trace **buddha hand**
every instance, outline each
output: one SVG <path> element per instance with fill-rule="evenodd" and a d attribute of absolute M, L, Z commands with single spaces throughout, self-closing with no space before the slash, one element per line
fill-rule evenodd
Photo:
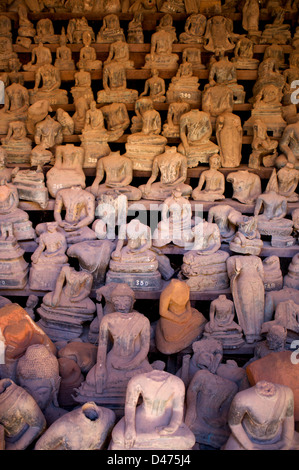
<path fill-rule="evenodd" d="M 128 449 L 132 448 L 136 440 L 136 431 L 134 427 L 132 426 L 127 426 L 125 431 L 124 442 L 125 448 Z"/>

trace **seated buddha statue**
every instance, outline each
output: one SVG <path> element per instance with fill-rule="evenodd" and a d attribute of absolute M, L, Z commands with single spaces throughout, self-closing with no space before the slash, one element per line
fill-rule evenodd
<path fill-rule="evenodd" d="M 125 415 L 117 424 L 114 428 L 112 434 L 112 439 L 109 449 L 114 450 L 163 450 L 161 449 L 191 450 L 195 442 L 195 437 L 183 421 L 183 407 L 185 392 L 185 388 L 181 379 L 167 372 L 154 370 L 150 372 L 140 374 L 133 378 L 129 381 L 126 396 Z M 138 405 L 140 395 L 142 395 L 142 403 Z"/>
<path fill-rule="evenodd" d="M 152 172 L 151 176 L 146 184 L 139 187 L 142 192 L 142 196 L 144 199 L 157 200 L 163 200 L 171 196 L 173 188 L 179 189 L 184 197 L 190 196 L 192 190 L 191 186 L 184 183 L 187 177 L 187 158 L 178 152 L 175 146 L 171 147 L 166 147 L 165 152 L 155 157 L 153 161 Z M 159 175 L 159 172 L 161 174 L 159 182 L 155 182 Z"/>
<path fill-rule="evenodd" d="M 111 103 L 115 102 L 134 103 L 138 96 L 138 91 L 133 89 L 128 89 L 127 86 L 126 73 L 126 69 L 124 65 L 120 62 L 113 61 L 104 65 L 103 72 L 103 90 L 98 91 L 97 96 L 97 103 Z"/>
<path fill-rule="evenodd" d="M 86 188 L 98 199 L 101 195 L 114 190 L 118 194 L 124 194 L 128 200 L 137 200 L 141 199 L 141 190 L 130 185 L 133 178 L 132 161 L 124 155 L 120 155 L 120 151 L 116 152 L 112 152 L 107 156 L 100 158 L 97 163 L 95 179 L 91 187 Z M 100 184 L 104 178 L 106 175 L 105 183 Z"/>
<path fill-rule="evenodd" d="M 174 41 L 174 37 L 172 32 L 166 31 L 161 29 L 152 34 L 151 39 L 151 45 L 150 54 L 145 55 L 145 63 L 144 68 L 148 69 L 149 68 L 163 69 L 174 70 L 177 68 L 177 63 L 179 58 L 177 54 L 172 53 L 172 45 Z"/>
<path fill-rule="evenodd" d="M 220 341 L 224 349 L 234 349 L 240 347 L 244 342 L 242 335 L 242 329 L 234 320 L 235 314 L 234 305 L 231 300 L 227 299 L 225 295 L 220 295 L 217 299 L 213 300 L 210 305 L 209 316 L 209 321 L 205 326 L 203 335 L 206 337 L 212 337 Z"/>
<path fill-rule="evenodd" d="M 159 351 L 164 354 L 173 354 L 183 350 L 191 345 L 191 344 L 202 336 L 206 322 L 205 317 L 197 310 L 191 307 L 190 300 L 190 289 L 186 283 L 177 279 L 172 279 L 168 285 L 163 290 L 160 297 L 159 310 L 160 317 L 157 323 L 155 335 L 156 346 Z"/>
<path fill-rule="evenodd" d="M 151 250 L 152 244 L 151 232 L 149 227 L 143 224 L 137 219 L 133 219 L 127 224 L 125 229 L 119 235 L 115 251 L 111 255 L 111 259 L 106 277 L 106 283 L 111 282 L 119 282 L 124 279 L 129 286 L 135 289 L 151 290 L 154 288 L 159 289 L 161 285 L 161 276 L 158 270 L 159 265 L 156 254 Z M 128 242 L 125 244 L 126 238 Z"/>
<path fill-rule="evenodd" d="M 48 99 L 51 104 L 60 104 L 58 105 L 68 104 L 68 98 L 66 90 L 60 89 L 61 81 L 60 70 L 50 63 L 40 66 L 37 70 L 35 74 L 35 84 L 33 89 L 29 91 L 30 100 L 30 104 L 32 104 L 39 100 L 44 99 Z M 42 82 L 41 89 L 39 87 Z"/>
<path fill-rule="evenodd" d="M 31 61 L 28 63 L 23 65 L 23 69 L 26 71 L 34 71 L 38 70 L 38 68 L 46 64 L 51 64 L 52 62 L 52 57 L 51 50 L 47 47 L 43 45 L 42 41 L 39 41 L 39 42 L 38 46 L 33 47 L 31 54 Z"/>
<path fill-rule="evenodd" d="M 107 64 L 113 61 L 121 63 L 126 69 L 130 69 L 134 68 L 134 63 L 133 61 L 129 59 L 129 47 L 127 43 L 122 39 L 120 39 L 110 44 L 108 57 L 104 64 Z"/>
<path fill-rule="evenodd" d="M 14 237 L 18 240 L 36 239 L 35 231 L 29 218 L 28 214 L 24 211 L 18 208 L 19 201 L 18 192 L 17 188 L 12 183 L 8 183 L 4 180 L 0 179 L 0 224 L 12 224 L 12 228 Z"/>
<path fill-rule="evenodd" d="M 150 170 L 152 169 L 153 159 L 158 155 L 164 152 L 165 146 L 167 142 L 167 138 L 161 135 L 160 136 L 161 128 L 161 120 L 160 113 L 151 107 L 142 113 L 142 128 L 140 132 L 137 132 L 128 136 L 126 146 L 126 156 L 132 159 L 133 165 L 133 169 Z"/>
<path fill-rule="evenodd" d="M 111 299 L 113 306 L 113 311 L 104 315 L 100 321 L 99 328 L 97 358 L 96 363 L 87 374 L 86 378 L 77 391 L 75 401 L 84 403 L 88 400 L 92 400 L 98 404 L 111 403 L 124 406 L 125 391 L 130 378 L 145 372 L 149 372 L 153 369 L 147 358 L 150 342 L 150 324 L 147 317 L 133 309 L 135 298 L 134 291 L 125 283 L 121 282 L 115 285 L 111 293 Z M 112 340 L 112 347 L 108 347 L 109 336 Z"/>
<path fill-rule="evenodd" d="M 191 109 L 190 111 L 182 115 L 180 119 L 180 133 L 181 143 L 178 147 L 178 151 L 187 156 L 188 168 L 196 167 L 199 162 L 206 163 L 211 155 L 213 155 L 218 152 L 218 146 L 209 140 L 212 134 L 212 127 L 209 115 L 205 112 L 197 109 Z"/>
<path fill-rule="evenodd" d="M 6 153 L 7 157 L 6 158 L 7 163 L 29 163 L 32 146 L 32 140 L 27 137 L 27 133 L 26 128 L 24 121 L 13 121 L 15 120 L 9 122 L 6 136 L 1 138 L 2 147 Z"/>
<path fill-rule="evenodd" d="M 225 198 L 224 194 L 225 186 L 225 178 L 223 174 L 219 171 L 218 171 L 221 165 L 220 156 L 219 154 L 215 154 L 209 157 L 209 169 L 202 172 L 200 176 L 198 186 L 194 189 L 192 193 L 192 197 L 194 200 L 205 201 L 211 201 L 220 200 Z M 203 190 L 203 186 L 205 186 Z"/>
<path fill-rule="evenodd" d="M 85 271 L 76 271 L 74 268 L 67 265 L 62 267 L 56 282 L 54 291 L 47 293 L 43 298 L 42 306 L 37 310 L 40 316 L 39 325 L 53 341 L 64 340 L 66 341 L 80 337 L 83 332 L 83 325 L 93 320 L 96 307 L 92 300 L 89 297 L 91 291 L 93 280 L 92 274 Z"/>
<path fill-rule="evenodd" d="M 76 65 L 80 68 L 90 72 L 96 70 L 100 70 L 102 66 L 102 62 L 97 59 L 96 51 L 91 45 L 92 38 L 90 33 L 87 31 L 85 31 L 82 36 L 83 46 L 80 50 L 80 55 L 78 64 Z"/>

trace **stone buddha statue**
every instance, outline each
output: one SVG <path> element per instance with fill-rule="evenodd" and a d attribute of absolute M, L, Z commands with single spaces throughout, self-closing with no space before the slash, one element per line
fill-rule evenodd
<path fill-rule="evenodd" d="M 13 83 L 5 89 L 4 103 L 4 107 L 0 109 L 0 134 L 6 134 L 8 130 L 8 126 L 10 122 L 15 121 L 26 121 L 29 104 L 29 95 L 27 89 L 19 83 Z"/>
<path fill-rule="evenodd" d="M 199 162 L 206 163 L 211 155 L 214 155 L 218 150 L 218 146 L 209 140 L 212 134 L 212 127 L 209 115 L 205 112 L 197 109 L 191 109 L 190 111 L 182 115 L 180 121 L 180 133 L 181 143 L 178 147 L 178 151 L 187 157 L 188 168 L 196 167 Z"/>
<path fill-rule="evenodd" d="M 217 224 L 219 228 L 220 232 L 221 242 L 229 242 L 234 236 L 236 232 L 237 228 L 237 224 L 241 221 L 243 217 L 241 213 L 229 205 L 221 204 L 222 205 L 217 204 L 209 209 L 208 216 L 208 222 L 212 223 L 213 222 Z"/>
<path fill-rule="evenodd" d="M 95 35 L 93 30 L 92 27 L 88 25 L 88 20 L 84 17 L 80 17 L 82 18 L 71 18 L 69 21 L 67 28 L 67 36 L 70 43 L 81 44 L 84 32 L 87 31 L 91 34 L 92 40 L 93 43 L 95 40 Z"/>
<path fill-rule="evenodd" d="M 19 359 L 17 367 L 17 382 L 22 387 L 32 396 L 43 413 L 49 426 L 55 421 L 63 415 L 67 413 L 67 411 L 59 407 L 57 399 L 60 384 L 59 365 L 58 361 L 55 355 L 51 352 L 43 344 L 35 344 L 28 347 L 24 355 Z"/>
<path fill-rule="evenodd" d="M 143 16 L 142 12 L 134 12 L 134 15 L 132 20 L 128 23 L 127 38 L 127 42 L 130 44 L 143 44 L 144 42 L 144 37 L 142 25 Z"/>
<path fill-rule="evenodd" d="M 180 34 L 179 39 L 179 43 L 188 43 L 186 44 L 192 43 L 203 44 L 204 41 L 203 38 L 205 31 L 207 20 L 205 16 L 199 13 L 190 14 L 186 20 L 184 28 L 184 32 Z"/>
<path fill-rule="evenodd" d="M 77 147 L 73 144 L 67 144 L 65 145 L 60 145 L 56 146 L 55 159 L 55 164 L 47 173 L 47 187 L 52 197 L 56 197 L 58 191 L 67 188 L 78 185 L 82 188 L 85 188 L 85 175 L 83 171 L 83 164 L 84 152 L 81 147 Z"/>
<path fill-rule="evenodd" d="M 72 52 L 71 48 L 67 46 L 67 37 L 65 34 L 65 30 L 63 27 L 62 30 L 59 40 L 59 47 L 57 47 L 56 52 L 56 57 L 54 65 L 56 67 L 60 70 L 75 70 L 75 64 L 73 59 L 72 58 Z"/>
<path fill-rule="evenodd" d="M 109 146 L 107 142 L 111 140 L 115 140 L 121 133 L 108 132 L 104 125 L 104 117 L 101 109 L 97 109 L 95 101 L 91 101 L 89 109 L 86 110 L 85 117 L 85 123 L 80 136 L 81 146 L 84 152 L 84 157 L 83 166 L 88 168 L 95 167 L 100 158 L 109 154 L 110 150 Z"/>
<path fill-rule="evenodd" d="M 224 194 L 225 186 L 225 178 L 223 174 L 219 171 L 218 171 L 221 165 L 220 159 L 220 155 L 215 154 L 209 157 L 209 170 L 203 171 L 200 176 L 198 185 L 192 192 L 192 197 L 194 200 L 205 201 L 211 201 L 220 200 L 225 198 Z M 203 189 L 202 189 L 204 185 L 206 187 Z"/>
<path fill-rule="evenodd" d="M 224 349 L 234 349 L 240 347 L 244 342 L 242 335 L 242 328 L 234 321 L 235 313 L 234 305 L 231 300 L 227 299 L 225 295 L 220 295 L 217 299 L 213 300 L 210 305 L 209 317 L 209 321 L 205 326 L 203 335 L 206 337 L 212 337 L 220 341 Z"/>
<path fill-rule="evenodd" d="M 159 76 L 159 72 L 157 69 L 153 68 L 151 71 L 151 77 L 145 81 L 144 90 L 140 95 L 140 97 L 149 95 L 148 96 L 151 98 L 153 102 L 157 102 L 160 103 L 165 102 L 166 99 L 165 94 L 165 80 L 160 77 Z"/>
<path fill-rule="evenodd" d="M 221 159 L 221 165 L 223 168 L 232 167 L 237 167 L 240 165 L 242 158 L 242 144 L 243 132 L 241 120 L 239 116 L 233 113 L 227 111 L 220 114 L 216 119 L 216 135 L 217 143 L 219 146 L 219 151 Z"/>
<path fill-rule="evenodd" d="M 237 84 L 237 71 L 235 66 L 233 62 L 229 60 L 228 56 L 224 56 L 224 52 L 220 52 L 218 60 L 215 60 L 212 64 L 209 71 L 209 82 L 206 86 L 206 88 L 215 86 L 220 85 L 224 85 L 228 87 L 233 91 L 234 99 L 234 104 L 240 104 L 244 103 L 245 99 L 245 95 L 244 86 Z"/>
<path fill-rule="evenodd" d="M 172 191 L 171 196 L 165 199 L 162 206 L 161 217 L 162 220 L 158 223 L 153 235 L 153 246 L 160 248 L 172 242 L 175 245 L 186 248 L 192 243 L 194 238 L 191 227 L 192 223 L 191 219 L 192 215 L 192 208 L 190 203 L 187 198 L 182 195 L 181 189 L 175 188 Z"/>
<path fill-rule="evenodd" d="M 159 310 L 160 317 L 157 323 L 155 334 L 155 340 L 157 349 L 163 354 L 173 354 L 181 351 L 188 347 L 202 336 L 206 322 L 205 317 L 197 310 L 191 307 L 190 300 L 190 289 L 186 283 L 177 279 L 172 279 L 168 285 L 163 290 L 160 297 Z"/>
<path fill-rule="evenodd" d="M 291 389 L 285 385 L 275 384 L 263 380 L 258 382 L 252 387 L 237 393 L 232 402 L 228 418 L 228 423 L 232 432 L 222 450 L 285 450 L 298 449 L 299 444 L 298 434 L 294 429 L 294 395 Z"/>
<path fill-rule="evenodd" d="M 187 158 L 177 151 L 176 147 L 172 146 L 173 147 L 166 147 L 165 152 L 155 157 L 153 161 L 152 172 L 151 176 L 147 183 L 139 187 L 142 193 L 142 197 L 145 199 L 156 200 L 164 200 L 169 197 L 170 197 L 174 188 L 181 191 L 183 197 L 189 197 L 192 191 L 191 186 L 185 184 L 185 180 L 187 179 Z M 159 182 L 155 182 L 159 175 L 159 172 L 161 174 Z"/>
<path fill-rule="evenodd" d="M 293 164 L 296 169 L 299 169 L 299 120 L 296 120 L 296 122 L 287 125 L 284 130 L 282 135 L 279 141 L 279 147 L 282 152 L 283 161 L 286 163 L 288 162 Z"/>
<path fill-rule="evenodd" d="M 46 428 L 46 421 L 44 416 L 37 403 L 29 393 L 21 387 L 17 385 L 9 378 L 3 378 L 0 382 L 0 423 L 3 427 L 4 433 L 5 450 L 23 450 L 30 446 L 43 432 Z"/>
<path fill-rule="evenodd" d="M 132 219 L 126 226 L 119 235 L 115 251 L 111 255 L 111 259 L 106 277 L 106 283 L 111 282 L 120 282 L 121 279 L 125 279 L 129 286 L 135 289 L 147 290 L 158 289 L 161 287 L 161 276 L 158 270 L 159 264 L 155 252 L 151 251 L 152 243 L 150 228 L 142 223 L 137 219 Z M 125 244 L 126 238 L 128 242 Z"/>
<path fill-rule="evenodd" d="M 119 19 L 116 14 L 108 14 L 103 19 L 103 24 L 97 36 L 96 41 L 98 43 L 112 43 L 118 40 L 125 41 L 125 36 L 123 30 L 120 26 Z"/>
<path fill-rule="evenodd" d="M 240 170 L 238 171 L 229 173 L 226 178 L 228 182 L 232 183 L 233 189 L 233 193 L 232 198 L 237 200 L 242 203 L 246 204 L 250 204 L 255 203 L 256 200 L 261 193 L 261 180 L 259 175 L 250 172 L 246 170 Z"/>
<path fill-rule="evenodd" d="M 12 183 L 8 183 L 4 180 L 0 179 L 0 225 L 12 225 L 12 233 L 14 237 L 18 240 L 26 240 L 35 239 L 36 236 L 34 228 L 32 227 L 32 223 L 29 219 L 29 215 L 24 211 L 18 208 L 19 201 L 18 192 L 17 188 Z"/>
<path fill-rule="evenodd" d="M 241 37 L 237 42 L 234 51 L 234 57 L 231 59 L 237 69 L 246 70 L 254 70 L 258 68 L 259 63 L 258 59 L 253 58 L 254 52 L 253 47 L 254 49 L 254 44 L 252 40 L 246 37 Z"/>
<path fill-rule="evenodd" d="M 111 43 L 107 60 L 106 59 L 105 64 L 107 64 L 114 61 L 117 62 L 121 63 L 126 69 L 130 69 L 134 68 L 134 61 L 130 60 L 129 57 L 129 47 L 125 40 L 121 39 Z"/>
<path fill-rule="evenodd" d="M 26 71 L 37 71 L 39 67 L 40 67 L 47 64 L 51 64 L 52 62 L 52 57 L 51 50 L 47 47 L 43 45 L 42 41 L 39 41 L 39 42 L 38 46 L 33 47 L 31 54 L 31 61 L 28 63 L 23 65 L 23 69 Z"/>
<path fill-rule="evenodd" d="M 94 196 L 79 185 L 59 190 L 56 196 L 54 211 L 54 217 L 59 225 L 59 230 L 65 234 L 68 244 L 75 243 L 87 240 L 92 240 L 96 238 L 94 231 L 87 227 L 94 221 L 95 207 L 95 203 Z M 64 221 L 61 216 L 62 209 L 66 209 Z"/>
<path fill-rule="evenodd" d="M 129 381 L 126 396 L 125 415 L 114 428 L 112 434 L 112 439 L 109 449 L 114 450 L 170 450 L 174 449 L 181 450 L 191 450 L 195 442 L 195 436 L 183 422 L 183 406 L 185 394 L 185 388 L 181 379 L 167 372 L 154 370 L 154 371 L 143 373 L 134 377 Z M 140 394 L 143 399 L 142 403 L 138 405 Z"/>
<path fill-rule="evenodd" d="M 97 96 L 97 103 L 111 103 L 115 102 L 134 103 L 138 96 L 138 91 L 133 89 L 127 89 L 126 72 L 126 68 L 122 63 L 114 61 L 104 65 L 103 72 L 103 90 L 98 91 Z"/>
<path fill-rule="evenodd" d="M 83 101 L 86 107 L 94 100 L 93 92 L 91 86 L 91 76 L 90 72 L 84 70 L 83 65 L 79 71 L 75 73 L 74 77 L 75 81 L 75 85 L 70 89 L 76 108 L 79 106 L 78 100 L 83 97 Z M 78 114 L 78 110 L 76 109 L 76 110 Z"/>
<path fill-rule="evenodd" d="M 192 230 L 193 242 L 190 250 L 184 255 L 180 273 L 180 279 L 185 280 L 192 291 L 212 291 L 227 288 L 229 283 L 226 267 L 226 261 L 229 256 L 227 252 L 221 250 L 220 231 L 217 224 L 203 221 L 194 226 Z"/>
<path fill-rule="evenodd" d="M 208 369 L 203 369 L 196 372 L 191 380 L 186 393 L 186 408 L 185 423 L 195 435 L 196 439 L 196 444 L 200 450 L 220 450 L 223 444 L 227 441 L 229 434 L 229 428 L 227 424 L 227 419 L 231 403 L 233 398 L 238 391 L 237 384 L 225 377 L 220 376 Z"/>
<path fill-rule="evenodd" d="M 181 97 L 193 107 L 199 107 L 201 103 L 201 93 L 199 89 L 199 81 L 198 77 L 193 75 L 193 66 L 191 62 L 184 61 L 180 65 L 176 74 L 171 80 L 166 95 L 166 99 L 168 103 L 175 102 Z"/>
<path fill-rule="evenodd" d="M 169 104 L 167 115 L 167 121 L 163 125 L 163 129 L 162 134 L 166 137 L 172 137 L 176 138 L 180 137 L 180 119 L 182 115 L 190 111 L 190 104 L 184 100 L 181 96 L 178 100 Z"/>
<path fill-rule="evenodd" d="M 282 243 L 285 237 L 290 237 L 293 229 L 293 221 L 285 218 L 287 211 L 287 199 L 273 191 L 269 191 L 259 196 L 256 201 L 254 212 L 258 219 L 258 230 L 263 235 L 271 235 L 275 240 L 278 236 Z M 263 207 L 263 213 L 259 215 L 259 214 Z"/>
<path fill-rule="evenodd" d="M 177 70 L 177 63 L 179 58 L 177 54 L 172 53 L 172 45 L 174 41 L 173 33 L 162 29 L 152 34 L 151 39 L 151 45 L 150 54 L 145 55 L 145 62 L 144 69 L 153 68 L 160 69 Z"/>
<path fill-rule="evenodd" d="M 77 63 L 77 67 L 86 71 L 92 72 L 90 71 L 100 70 L 102 66 L 102 62 L 99 60 L 97 60 L 97 56 L 96 51 L 91 45 L 92 39 L 91 34 L 87 31 L 85 31 L 82 36 L 83 47 L 80 49 L 80 53 L 79 62 Z"/>
<path fill-rule="evenodd" d="M 150 324 L 148 319 L 142 314 L 133 309 L 135 298 L 134 291 L 126 284 L 121 282 L 115 286 L 111 294 L 111 299 L 114 306 L 114 311 L 103 316 L 100 322 L 99 329 L 99 337 L 96 363 L 87 374 L 86 379 L 77 391 L 76 401 L 80 403 L 88 400 L 92 400 L 98 404 L 111 403 L 123 407 L 124 403 L 126 388 L 130 378 L 152 370 L 152 366 L 149 364 L 147 356 L 149 351 L 150 339 Z M 112 348 L 108 349 L 108 337 L 112 338 Z"/>
<path fill-rule="evenodd" d="M 39 67 L 36 71 L 35 76 L 35 84 L 33 89 L 29 91 L 30 100 L 30 104 L 32 104 L 39 100 L 44 99 L 48 99 L 51 104 L 57 104 L 61 105 L 68 104 L 68 98 L 66 90 L 60 89 L 61 81 L 60 70 L 53 65 L 49 63 Z M 39 87 L 42 81 L 41 89 Z"/>
<path fill-rule="evenodd" d="M 51 353 L 56 354 L 56 348 L 52 342 L 42 329 L 35 323 L 24 308 L 15 303 L 11 303 L 4 306 L 0 310 L 0 316 L 1 338 L 5 345 L 5 351 L 4 355 L 5 363 L 0 365 L 0 376 L 10 378 L 16 382 L 16 369 L 18 361 L 25 353 L 30 345 L 39 344 L 43 344 Z"/>
<path fill-rule="evenodd" d="M 55 44 L 59 42 L 59 36 L 54 34 L 54 27 L 51 19 L 49 18 L 42 18 L 37 22 L 36 27 L 36 35 L 34 38 L 35 43 L 39 43 L 41 41 L 42 43 L 46 43 Z"/>
<path fill-rule="evenodd" d="M 247 343 L 251 344 L 261 339 L 261 327 L 264 320 L 265 291 L 264 286 L 264 275 L 263 264 L 259 256 L 251 255 L 234 255 L 227 258 L 227 273 L 230 279 L 230 285 L 238 321 L 243 331 Z"/>
<path fill-rule="evenodd" d="M 38 247 L 33 254 L 31 258 L 32 264 L 30 271 L 29 284 L 31 290 L 47 290 L 51 291 L 55 289 L 56 282 L 62 267 L 68 263 L 68 258 L 65 253 L 67 248 L 67 244 L 65 236 L 57 230 L 58 226 L 58 222 L 49 222 L 45 225 L 47 226 L 47 231 L 42 233 L 39 238 L 39 243 Z M 45 264 L 47 268 L 45 271 Z"/>
<path fill-rule="evenodd" d="M 101 407 L 92 402 L 88 402 L 81 406 L 71 411 L 57 420 L 47 430 L 36 442 L 34 450 L 72 450 L 76 451 L 93 450 L 102 450 L 112 429 L 116 419 L 114 411 L 107 408 Z"/>
<path fill-rule="evenodd" d="M 83 325 L 87 324 L 93 320 L 96 308 L 94 303 L 89 297 L 91 291 L 93 280 L 92 274 L 85 271 L 76 271 L 74 268 L 67 265 L 62 267 L 56 282 L 55 290 L 48 293 L 43 297 L 43 301 L 41 306 L 38 310 L 40 317 L 38 324 L 48 335 L 54 341 L 68 341 L 80 337 L 83 332 Z"/>
<path fill-rule="evenodd" d="M 151 170 L 154 158 L 164 152 L 167 141 L 166 137 L 160 135 L 161 129 L 161 120 L 160 113 L 152 108 L 152 101 L 150 101 L 151 104 L 149 108 L 142 112 L 141 116 L 142 120 L 142 127 L 141 131 L 128 136 L 126 146 L 126 156 L 132 160 L 133 165 L 133 169 L 147 170 Z"/>
<path fill-rule="evenodd" d="M 6 159 L 7 163 L 29 163 L 32 146 L 32 140 L 27 137 L 27 133 L 26 128 L 24 121 L 17 121 L 13 120 L 8 123 L 8 127 L 6 136 L 1 138 L 2 147 L 7 155 Z"/>
<path fill-rule="evenodd" d="M 96 176 L 94 181 L 91 187 L 87 188 L 97 199 L 103 194 L 115 190 L 116 194 L 124 194 L 128 200 L 137 200 L 141 199 L 141 190 L 130 185 L 133 177 L 132 161 L 124 155 L 120 155 L 120 151 L 116 152 L 112 152 L 107 156 L 100 158 L 97 163 Z M 104 178 L 106 175 L 105 183 L 100 184 Z"/>
<path fill-rule="evenodd" d="M 6 37 L 4 36 L 0 36 L 0 70 L 4 71 L 5 72 L 9 72 L 9 60 L 13 58 L 18 58 L 17 54 L 13 50 L 13 46 L 11 38 Z"/>
<path fill-rule="evenodd" d="M 260 233 L 258 229 L 258 216 L 247 216 L 243 215 L 236 218 L 235 222 L 238 230 L 230 242 L 229 247 L 231 251 L 238 253 L 244 254 L 259 255 L 263 247 L 263 242 Z"/>

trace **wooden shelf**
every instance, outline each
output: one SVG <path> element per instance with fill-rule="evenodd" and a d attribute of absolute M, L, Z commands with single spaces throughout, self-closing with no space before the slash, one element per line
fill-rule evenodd
<path fill-rule="evenodd" d="M 75 105 L 72 103 L 64 105 L 51 105 L 51 107 L 54 113 L 58 108 L 61 108 L 68 112 L 75 112 Z M 249 103 L 245 103 L 243 104 L 235 104 L 233 110 L 239 112 L 252 110 L 252 105 Z M 169 107 L 169 103 L 162 103 L 154 102 L 154 109 L 155 109 L 159 111 L 167 111 Z M 131 103 L 126 103 L 126 107 L 128 111 L 135 111 L 135 105 Z M 99 103 L 101 104 L 97 104 L 97 108 L 100 108 L 106 105 L 105 103 Z"/>
<path fill-rule="evenodd" d="M 255 205 L 253 204 L 244 204 L 230 198 L 227 198 L 221 201 L 209 202 L 203 202 L 191 200 L 190 201 L 193 213 L 196 211 L 200 211 L 201 206 L 203 211 L 203 212 L 207 212 L 210 208 L 216 205 L 230 205 L 235 209 L 245 214 L 253 214 Z M 138 201 L 129 201 L 128 206 L 128 210 L 138 210 L 137 208 L 143 209 L 149 211 L 150 209 L 155 210 L 159 210 L 159 206 L 163 205 L 163 201 L 154 201 L 142 199 Z M 34 202 L 24 201 L 20 201 L 18 207 L 23 210 L 30 212 L 31 211 L 53 211 L 55 199 L 50 199 L 48 205 L 46 209 L 42 209 L 38 204 Z M 294 210 L 299 208 L 299 202 L 295 203 L 288 203 L 288 214 L 291 214 Z"/>
<path fill-rule="evenodd" d="M 264 245 L 261 252 L 260 257 L 266 257 L 275 255 L 282 258 L 292 258 L 299 250 L 299 244 L 289 247 L 285 247 L 279 248 L 271 246 L 270 242 L 264 241 Z M 183 255 L 189 251 L 191 251 L 171 244 L 161 247 L 160 249 L 163 254 L 168 255 Z M 38 246 L 37 242 L 32 240 L 18 242 L 22 249 L 27 253 L 33 253 Z M 238 254 L 231 251 L 228 244 L 222 242 L 221 249 L 222 250 L 227 252 L 231 255 Z"/>
<path fill-rule="evenodd" d="M 141 68 L 139 69 L 127 69 L 126 76 L 127 80 L 145 80 L 151 77 L 151 73 L 150 69 L 145 69 Z M 257 78 L 257 70 L 237 70 L 237 79 L 241 81 L 246 80 L 255 81 Z M 61 82 L 70 82 L 74 81 L 74 75 L 78 70 L 73 71 L 61 71 Z M 174 70 L 159 70 L 159 76 L 165 79 L 171 79 L 175 75 L 176 71 Z M 35 81 L 35 72 L 24 71 L 22 72 L 25 82 L 30 82 Z M 196 70 L 192 73 L 201 79 L 208 80 L 208 70 L 202 70 L 196 71 Z M 102 79 L 102 70 L 91 72 L 91 80 L 98 80 Z"/>
<path fill-rule="evenodd" d="M 187 48 L 193 48 L 200 49 L 202 53 L 212 54 L 204 48 L 204 46 L 197 43 L 174 43 L 172 46 L 172 53 L 181 53 Z M 151 47 L 150 43 L 144 43 L 142 44 L 128 44 L 129 49 L 130 53 L 149 53 Z M 111 43 L 100 43 L 94 42 L 90 44 L 96 51 L 98 53 L 109 53 Z M 37 45 L 36 43 L 31 43 L 28 48 L 26 48 L 18 44 L 14 44 L 13 47 L 14 52 L 19 53 L 28 53 L 32 51 Z M 264 54 L 266 48 L 270 45 L 264 44 L 262 45 L 255 45 L 253 50 L 254 54 Z M 73 52 L 79 52 L 83 46 L 83 44 L 72 44 L 68 43 L 67 45 L 71 50 Z M 44 46 L 48 48 L 54 53 L 60 45 L 59 43 L 47 44 L 49 43 L 44 43 Z M 290 45 L 284 45 L 282 46 L 284 53 L 289 54 L 295 49 Z"/>
<path fill-rule="evenodd" d="M 27 297 L 32 294 L 42 298 L 48 291 L 34 291 L 29 288 L 29 284 L 23 289 L 2 289 L 0 286 L 0 295 L 7 297 L 13 296 L 22 297 Z M 230 289 L 221 290 L 212 292 L 190 292 L 190 300 L 197 300 L 208 301 L 213 300 L 219 296 L 219 295 L 224 294 L 229 298 L 231 298 L 231 294 Z M 158 291 L 148 291 L 134 290 L 136 299 L 140 299 L 159 300 L 162 290 L 169 284 L 169 281 L 162 281 L 162 289 Z M 92 290 L 89 298 L 95 299 L 96 295 L 96 291 Z"/>
<path fill-rule="evenodd" d="M 63 143 L 81 143 L 80 139 L 79 134 L 72 134 L 74 135 L 63 136 Z M 126 143 L 127 141 L 128 136 L 133 134 L 124 134 L 117 140 L 113 142 L 116 143 Z M 252 140 L 252 136 L 248 136 L 244 135 L 242 139 L 242 144 L 251 144 Z M 181 142 L 180 138 L 167 138 L 168 142 L 168 144 L 177 144 L 181 143 Z M 27 134 L 27 137 L 34 141 L 34 135 L 32 134 Z M 216 142 L 216 137 L 212 136 L 210 140 L 213 142 Z M 6 137 L 4 134 L 0 134 L 0 139 Z"/>

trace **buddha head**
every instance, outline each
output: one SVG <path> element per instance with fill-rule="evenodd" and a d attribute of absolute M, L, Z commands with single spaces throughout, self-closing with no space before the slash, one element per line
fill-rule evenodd
<path fill-rule="evenodd" d="M 128 285 L 124 283 L 119 283 L 113 290 L 111 295 L 111 299 L 114 306 L 114 311 L 122 313 L 129 313 L 132 311 L 135 300 L 135 296 L 134 292 Z"/>
<path fill-rule="evenodd" d="M 59 373 L 59 364 L 57 359 L 43 344 L 36 344 L 28 347 L 25 354 L 19 359 L 17 367 L 17 378 L 19 385 L 27 391 L 31 395 L 42 410 L 44 410 L 52 403 L 58 407 L 57 396 L 59 389 L 61 379 Z"/>
<path fill-rule="evenodd" d="M 211 156 L 210 155 L 209 161 L 209 165 L 210 169 L 214 169 L 218 170 L 221 166 L 221 159 L 219 154 L 215 154 Z"/>
<path fill-rule="evenodd" d="M 193 342 L 192 348 L 194 353 L 191 360 L 192 364 L 199 370 L 208 370 L 213 373 L 215 373 L 222 359 L 223 353 L 222 343 L 213 338 L 206 338 L 199 341 Z"/>

